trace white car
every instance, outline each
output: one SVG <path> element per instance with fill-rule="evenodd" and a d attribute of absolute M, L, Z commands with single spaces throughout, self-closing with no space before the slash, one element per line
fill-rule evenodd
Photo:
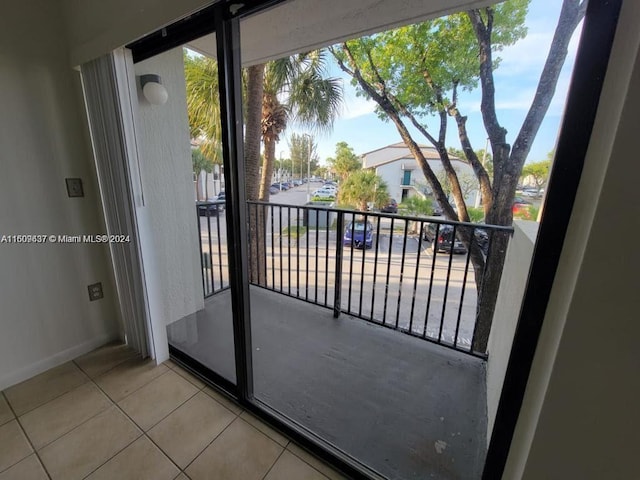
<path fill-rule="evenodd" d="M 524 191 L 523 189 L 522 195 L 523 197 L 527 197 L 534 198 L 538 196 L 538 192 L 537 190 L 529 189 L 525 189 Z"/>
<path fill-rule="evenodd" d="M 313 194 L 314 197 L 325 198 L 335 198 L 336 194 L 337 194 L 337 190 L 324 188 L 321 188 L 321 189 L 314 191 Z"/>

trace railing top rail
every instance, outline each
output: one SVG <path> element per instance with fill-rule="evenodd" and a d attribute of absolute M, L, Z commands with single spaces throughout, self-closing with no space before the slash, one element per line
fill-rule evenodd
<path fill-rule="evenodd" d="M 503 231 L 513 233 L 514 229 L 510 226 L 503 226 L 478 223 L 465 222 L 449 220 L 441 217 L 427 216 L 411 216 L 369 211 L 364 212 L 355 210 L 325 206 L 326 205 L 295 205 L 258 201 L 247 201 L 248 204 L 263 205 L 267 205 L 275 207 L 294 207 L 304 209 L 328 211 L 337 213 L 339 212 L 370 217 L 393 218 L 410 221 L 434 223 L 467 227 L 476 229 L 481 228 L 485 230 Z"/>
<path fill-rule="evenodd" d="M 197 207 L 198 206 L 217 205 L 225 205 L 225 200 L 217 200 L 213 201 L 205 200 L 207 201 L 201 200 L 200 200 L 196 202 Z"/>

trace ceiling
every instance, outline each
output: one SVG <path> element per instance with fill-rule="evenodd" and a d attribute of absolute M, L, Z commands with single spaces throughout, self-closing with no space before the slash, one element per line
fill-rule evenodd
<path fill-rule="evenodd" d="M 241 19 L 241 53 L 242 61 L 245 66 L 264 62 L 296 53 L 328 46 L 344 40 L 382 31 L 395 27 L 479 6 L 495 3 L 487 0 L 362 0 L 354 1 L 336 0 L 291 0 L 255 15 Z M 188 43 L 189 47 L 207 56 L 215 57 L 216 47 L 214 33 Z"/>

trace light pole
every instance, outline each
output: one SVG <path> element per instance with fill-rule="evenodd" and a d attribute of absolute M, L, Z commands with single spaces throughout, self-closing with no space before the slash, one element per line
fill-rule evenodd
<path fill-rule="evenodd" d="M 307 173 L 307 180 L 306 184 L 307 188 L 307 203 L 311 202 L 310 201 L 310 169 L 311 151 L 311 147 L 312 139 L 311 135 L 307 134 L 302 135 L 306 137 L 307 137 L 308 143 Z M 301 174 L 301 181 L 302 179 L 302 172 Z"/>

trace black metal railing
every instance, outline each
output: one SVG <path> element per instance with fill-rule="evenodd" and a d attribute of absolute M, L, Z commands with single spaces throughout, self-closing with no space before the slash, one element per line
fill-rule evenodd
<path fill-rule="evenodd" d="M 252 284 L 331 309 L 336 317 L 342 312 L 474 355 L 484 356 L 485 352 L 473 349 L 479 293 L 476 282 L 482 283 L 489 247 L 497 235 L 510 236 L 512 228 L 447 221 L 441 218 L 410 217 L 370 212 L 360 212 L 322 207 L 249 202 L 249 246 Z"/>
<path fill-rule="evenodd" d="M 360 212 L 316 206 L 299 206 L 258 202 L 248 202 L 250 278 L 252 284 L 333 310 L 336 317 L 344 313 L 462 351 L 480 356 L 487 353 L 474 348 L 479 290 L 476 282 L 482 283 L 489 247 L 497 235 L 510 236 L 512 228 L 447 221 L 440 217 L 411 217 L 370 212 Z M 208 297 L 229 288 L 228 263 L 224 201 L 197 202 L 199 242 L 204 296 Z"/>
<path fill-rule="evenodd" d="M 200 201 L 196 203 L 196 208 L 202 277 L 203 290 L 205 298 L 229 288 L 228 263 L 226 236 L 226 224 L 224 220 L 225 201 Z"/>

